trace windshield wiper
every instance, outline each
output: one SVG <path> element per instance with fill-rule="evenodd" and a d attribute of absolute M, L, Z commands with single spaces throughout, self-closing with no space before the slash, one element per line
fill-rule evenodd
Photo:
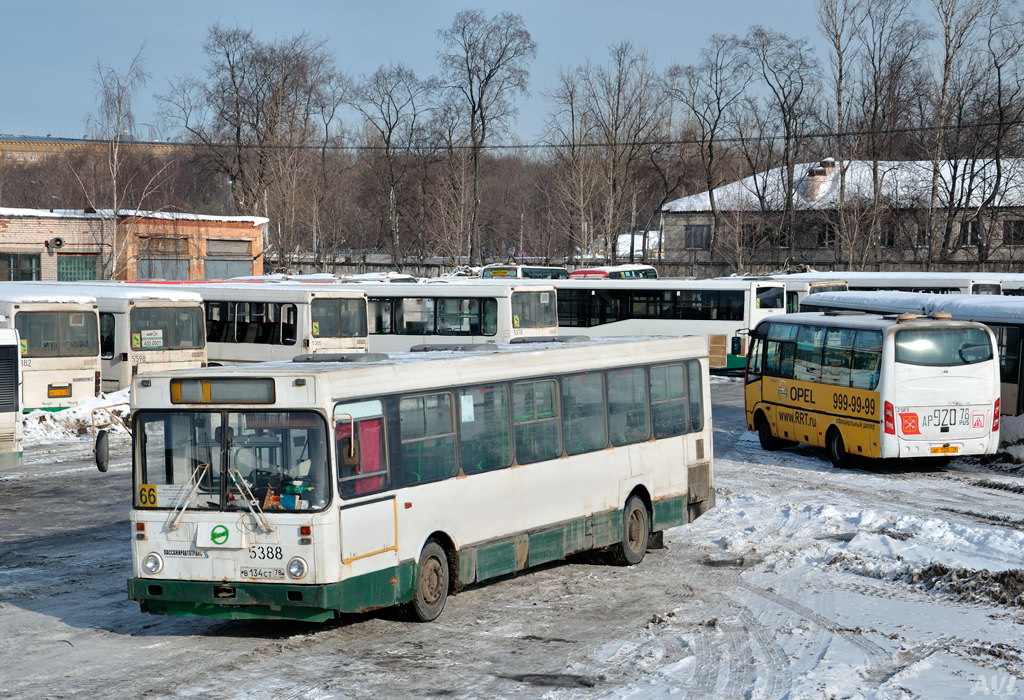
<path fill-rule="evenodd" d="M 196 467 L 192 474 L 188 483 L 189 488 L 187 493 L 183 490 L 179 496 L 178 500 L 171 509 L 172 516 L 168 525 L 169 531 L 176 531 L 180 524 L 181 518 L 199 489 L 203 479 L 210 468 L 210 463 L 200 463 Z"/>
<path fill-rule="evenodd" d="M 266 533 L 272 532 L 272 527 L 261 507 L 258 500 L 252 492 L 248 484 L 236 468 L 229 468 L 228 474 L 242 499 L 249 507 L 250 513 L 254 516 L 262 530 Z"/>

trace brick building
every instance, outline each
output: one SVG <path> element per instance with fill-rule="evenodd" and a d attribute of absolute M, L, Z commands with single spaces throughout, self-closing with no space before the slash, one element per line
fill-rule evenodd
<path fill-rule="evenodd" d="M 214 279 L 245 275 L 262 274 L 264 243 L 268 219 L 261 217 L 218 216 L 168 212 L 111 211 L 47 210 L 0 208 L 0 281 L 32 280 L 143 279 Z"/>

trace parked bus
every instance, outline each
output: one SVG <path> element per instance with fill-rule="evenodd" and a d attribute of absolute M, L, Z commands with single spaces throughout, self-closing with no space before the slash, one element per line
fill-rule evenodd
<path fill-rule="evenodd" d="M 9 328 L 0 328 L 0 468 L 20 467 L 22 456 L 22 407 L 21 403 L 22 385 L 22 377 L 20 353 L 20 340 L 17 330 Z"/>
<path fill-rule="evenodd" d="M 369 354 L 334 363 L 314 355 L 288 362 L 158 373 L 135 378 L 132 390 L 133 480 L 131 597 L 147 613 L 325 621 L 339 614 L 404 604 L 415 619 L 429 621 L 440 615 L 448 595 L 461 587 L 560 559 L 574 552 L 602 549 L 615 564 L 639 564 L 648 546 L 660 546 L 662 530 L 694 520 L 714 504 L 706 346 L 700 337 L 571 343 L 526 343 L 485 352 L 402 353 L 390 358 Z M 97 466 L 107 468 L 106 434 L 97 438 Z"/>
<path fill-rule="evenodd" d="M 94 296 L 30 282 L 0 282 L 0 325 L 18 330 L 23 378 L 22 404 L 25 411 L 37 409 L 57 410 L 78 404 L 83 400 L 96 397 L 101 389 L 101 383 L 97 304 Z"/>
<path fill-rule="evenodd" d="M 418 344 L 446 344 L 507 343 L 517 338 L 532 337 L 555 337 L 559 333 L 555 288 L 548 285 L 511 285 L 502 281 L 467 283 L 454 282 L 411 285 L 399 284 L 358 284 L 358 288 L 367 293 L 369 306 L 369 351 L 376 352 L 407 350 Z"/>
<path fill-rule="evenodd" d="M 510 278 L 521 279 L 565 279 L 569 277 L 568 269 L 562 267 L 508 264 L 490 264 L 481 268 L 480 275 L 481 279 L 506 279 Z"/>
<path fill-rule="evenodd" d="M 991 454 L 998 449 L 1000 415 L 999 372 L 994 335 L 983 324 L 951 320 L 946 314 L 928 318 L 908 314 L 885 316 L 853 312 L 789 314 L 761 322 L 753 331 L 746 375 L 745 404 L 747 429 L 756 430 L 762 447 L 769 450 L 797 442 L 825 448 L 834 467 L 848 467 L 854 459 L 904 459 L 917 458 L 947 460 L 953 456 Z"/>
<path fill-rule="evenodd" d="M 569 279 L 658 279 L 657 269 L 650 265 L 642 264 L 623 264 L 621 265 L 592 267 L 573 270 L 569 274 Z"/>
<path fill-rule="evenodd" d="M 717 369 L 743 369 L 746 353 L 746 332 L 764 318 L 785 312 L 785 284 L 775 281 L 748 281 L 740 279 L 703 280 L 659 279 L 655 280 L 557 280 L 550 282 L 558 294 L 559 329 L 594 336 L 699 335 L 706 338 L 709 346 L 710 368 Z"/>
<path fill-rule="evenodd" d="M 250 283 L 192 284 L 183 287 L 201 294 L 205 309 L 207 349 L 210 364 L 224 365 L 287 359 L 302 353 L 328 353 L 365 352 L 367 348 L 367 306 L 365 293 L 358 289 L 329 284 L 279 283 L 254 282 Z"/>
<path fill-rule="evenodd" d="M 1002 286 L 998 276 L 988 273 L 939 273 L 894 271 L 890 272 L 836 271 L 829 272 L 799 273 L 784 275 L 772 275 L 772 278 L 788 282 L 830 281 L 838 279 L 845 280 L 850 291 L 903 291 L 946 294 L 953 293 L 987 295 L 998 295 L 1002 293 Z"/>
<path fill-rule="evenodd" d="M 136 284 L 45 283 L 52 288 L 87 294 L 95 298 L 98 306 L 102 388 L 107 393 L 128 387 L 133 376 L 141 372 L 198 367 L 203 366 L 207 360 L 202 298 L 198 293 L 171 287 L 145 287 Z"/>
<path fill-rule="evenodd" d="M 801 309 L 806 311 L 853 310 L 881 313 L 897 313 L 908 312 L 926 316 L 936 312 L 949 313 L 953 319 L 977 321 L 986 325 L 995 333 L 1000 360 L 1001 412 L 1005 415 L 1024 415 L 1024 376 L 1021 359 L 1024 355 L 1024 300 L 1016 296 L 992 296 L 951 294 L 935 295 L 905 292 L 848 292 L 822 295 L 805 301 Z"/>

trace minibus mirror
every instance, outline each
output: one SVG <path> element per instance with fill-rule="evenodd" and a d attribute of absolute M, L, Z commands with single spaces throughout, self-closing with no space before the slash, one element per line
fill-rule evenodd
<path fill-rule="evenodd" d="M 94 448 L 94 456 L 97 469 L 101 472 L 107 472 L 109 467 L 109 431 L 105 429 L 97 431 Z"/>

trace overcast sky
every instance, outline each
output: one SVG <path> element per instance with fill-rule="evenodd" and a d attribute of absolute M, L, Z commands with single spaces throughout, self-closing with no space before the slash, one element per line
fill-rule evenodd
<path fill-rule="evenodd" d="M 531 97 L 519 100 L 520 115 L 513 130 L 526 140 L 540 134 L 548 106 L 541 92 L 554 87 L 559 69 L 606 61 L 608 45 L 627 39 L 646 48 L 659 67 L 694 61 L 707 38 L 714 33 L 741 34 L 756 23 L 821 44 L 817 34 L 814 0 L 723 0 L 507 0 L 503 2 L 455 2 L 447 0 L 174 0 L 165 2 L 110 0 L 1 0 L 0 9 L 4 30 L 0 66 L 4 80 L 0 134 L 84 137 L 87 115 L 96 109 L 96 62 L 123 72 L 141 46 L 150 78 L 136 105 L 136 121 L 142 124 L 156 122 L 156 94 L 167 92 L 168 85 L 182 75 L 201 74 L 205 60 L 200 47 L 212 23 L 251 29 L 263 41 L 306 32 L 327 39 L 340 68 L 355 76 L 372 72 L 381 64 L 404 62 L 422 76 L 436 72 L 437 30 L 448 26 L 458 9 L 481 8 L 489 14 L 510 10 L 521 14 L 539 49 L 531 68 Z M 139 137 L 147 138 L 147 129 L 140 126 Z"/>

